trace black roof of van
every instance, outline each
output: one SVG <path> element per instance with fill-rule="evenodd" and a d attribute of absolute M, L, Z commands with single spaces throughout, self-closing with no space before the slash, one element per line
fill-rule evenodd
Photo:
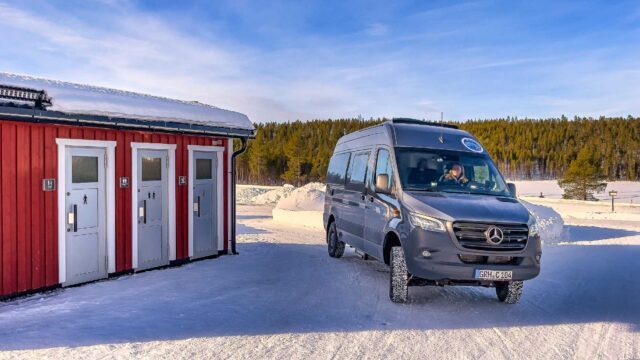
<path fill-rule="evenodd" d="M 428 121 L 410 118 L 393 118 L 392 120 L 391 118 L 391 123 L 396 124 L 414 124 L 432 126 L 443 127 L 455 129 L 458 129 L 458 126 L 447 123 L 442 122 L 438 122 Z"/>
<path fill-rule="evenodd" d="M 377 145 L 385 145 L 391 147 L 414 147 L 438 149 L 469 152 L 473 152 L 461 140 L 468 138 L 477 141 L 475 137 L 466 131 L 458 129 L 457 126 L 448 124 L 429 122 L 413 119 L 395 118 L 389 121 L 348 134 L 339 139 L 334 152 L 362 149 Z"/>

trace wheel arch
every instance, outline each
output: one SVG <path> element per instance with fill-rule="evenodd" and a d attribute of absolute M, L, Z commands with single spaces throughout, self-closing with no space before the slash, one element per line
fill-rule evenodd
<path fill-rule="evenodd" d="M 390 256 L 392 247 L 397 246 L 402 246 L 400 240 L 400 236 L 394 231 L 389 231 L 385 236 L 383 246 L 383 260 L 385 264 L 390 265 Z"/>

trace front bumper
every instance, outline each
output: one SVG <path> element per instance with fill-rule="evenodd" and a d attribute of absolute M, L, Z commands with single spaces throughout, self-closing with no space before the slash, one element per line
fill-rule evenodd
<path fill-rule="evenodd" d="M 435 232 L 423 230 L 419 228 L 412 228 L 402 243 L 409 273 L 414 277 L 427 280 L 438 281 L 479 281 L 474 277 L 476 269 L 501 270 L 511 270 L 513 276 L 512 280 L 517 281 L 528 280 L 537 276 L 540 271 L 541 246 L 539 237 L 530 237 L 524 250 L 518 251 L 487 251 L 471 250 L 460 247 L 449 232 Z M 507 256 L 515 258 L 511 263 L 465 263 L 460 257 L 476 257 L 480 256 L 495 257 L 503 257 Z M 426 249 L 431 255 L 425 258 L 422 254 Z"/>

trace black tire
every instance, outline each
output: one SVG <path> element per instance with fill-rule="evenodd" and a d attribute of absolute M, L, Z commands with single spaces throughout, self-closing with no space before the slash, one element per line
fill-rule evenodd
<path fill-rule="evenodd" d="M 327 237 L 328 253 L 330 257 L 336 258 L 340 258 L 343 256 L 345 248 L 345 243 L 338 239 L 338 234 L 336 225 L 335 222 L 331 222 L 327 230 Z"/>
<path fill-rule="evenodd" d="M 390 257 L 390 284 L 389 295 L 392 302 L 397 303 L 406 303 L 408 299 L 408 283 L 409 275 L 407 269 L 405 255 L 402 248 L 398 246 L 392 247 Z"/>
<path fill-rule="evenodd" d="M 495 284 L 496 290 L 496 294 L 499 300 L 500 301 L 509 304 L 513 304 L 517 303 L 520 299 L 522 295 L 523 289 L 523 281 L 513 281 L 509 282 L 501 282 Z"/>

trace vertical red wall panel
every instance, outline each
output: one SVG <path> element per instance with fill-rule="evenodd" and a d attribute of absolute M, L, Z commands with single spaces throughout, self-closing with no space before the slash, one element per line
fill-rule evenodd
<path fill-rule="evenodd" d="M 99 129 L 95 131 L 95 140 L 102 140 L 100 141 L 106 140 L 106 130 L 103 129 Z"/>
<path fill-rule="evenodd" d="M 95 138 L 95 129 L 91 128 L 83 128 L 83 139 L 90 140 L 94 140 Z"/>
<path fill-rule="evenodd" d="M 44 193 L 45 215 L 45 273 L 46 281 L 45 285 L 50 286 L 58 283 L 58 261 L 57 216 L 57 192 L 53 191 L 48 191 Z M 55 141 L 57 134 L 57 128 L 52 126 L 46 126 L 44 132 L 44 178 L 57 178 L 57 146 Z"/>
<path fill-rule="evenodd" d="M 29 209 L 31 205 L 31 192 L 30 181 L 31 177 L 30 154 L 30 128 L 25 126 L 18 126 L 17 131 L 17 213 L 17 246 L 18 274 L 17 283 L 18 291 L 25 291 L 31 288 L 31 213 Z"/>
<path fill-rule="evenodd" d="M 8 123 L 10 124 L 2 124 L 2 159 L 1 163 L 2 171 L 2 176 L 1 183 L 3 188 L 1 201 L 2 203 L 2 242 L 3 293 L 12 293 L 17 291 L 17 242 L 16 219 L 16 181 L 17 183 L 16 172 L 17 167 L 16 160 L 16 124 Z"/>
<path fill-rule="evenodd" d="M 77 139 L 82 139 L 83 137 L 83 129 L 79 127 L 72 127 L 70 130 L 70 138 Z"/>
<path fill-rule="evenodd" d="M 39 288 L 45 286 L 45 264 L 44 257 L 45 253 L 44 242 L 44 194 L 41 187 L 41 181 L 44 177 L 44 149 L 43 145 L 44 139 L 44 128 L 40 126 L 33 126 L 31 129 L 31 175 L 30 183 L 31 187 L 31 202 L 30 206 L 31 216 L 31 232 L 32 236 L 31 240 L 32 258 L 32 277 L 31 282 L 33 288 Z"/>

